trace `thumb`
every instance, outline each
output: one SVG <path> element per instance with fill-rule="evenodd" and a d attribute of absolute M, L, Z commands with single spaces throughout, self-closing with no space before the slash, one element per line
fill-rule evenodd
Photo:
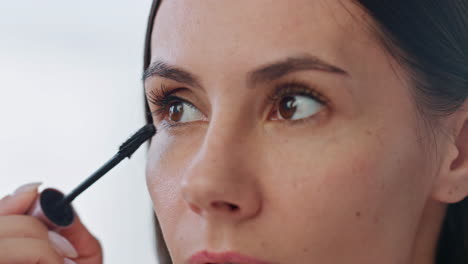
<path fill-rule="evenodd" d="M 22 215 L 26 213 L 32 205 L 37 198 L 38 194 L 37 188 L 42 184 L 37 182 L 35 183 L 31 183 L 23 185 L 16 189 L 13 194 L 7 196 L 0 200 L 0 216 L 13 215 Z"/>
<path fill-rule="evenodd" d="M 69 241 L 73 244 L 78 253 L 79 257 L 76 259 L 78 263 L 83 264 L 95 264 L 102 263 L 103 259 L 101 246 L 99 242 L 90 232 L 84 225 L 76 212 L 75 213 L 75 218 L 72 224 L 68 227 L 57 231 L 59 233 Z"/>

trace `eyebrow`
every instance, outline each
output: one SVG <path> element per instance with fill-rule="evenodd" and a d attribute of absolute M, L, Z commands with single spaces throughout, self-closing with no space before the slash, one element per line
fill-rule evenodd
<path fill-rule="evenodd" d="M 338 67 L 324 61 L 317 57 L 309 55 L 302 55 L 304 56 L 291 57 L 284 59 L 284 60 L 265 65 L 253 71 L 248 74 L 248 81 L 251 85 L 255 85 L 259 82 L 266 82 L 275 80 L 280 78 L 291 73 L 300 71 L 313 70 L 326 72 L 346 76 L 350 75 L 344 70 Z"/>
<path fill-rule="evenodd" d="M 348 72 L 338 67 L 324 61 L 315 56 L 307 55 L 302 55 L 304 56 L 291 57 L 262 66 L 248 73 L 248 77 L 247 80 L 248 86 L 253 87 L 259 82 L 266 82 L 275 80 L 294 72 L 309 70 L 313 70 L 336 74 L 344 76 L 349 76 Z M 173 80 L 191 86 L 198 87 L 202 87 L 198 77 L 183 69 L 169 64 L 163 61 L 159 60 L 150 65 L 143 75 L 143 79 L 144 81 L 149 78 L 155 76 Z"/>
<path fill-rule="evenodd" d="M 164 78 L 173 80 L 180 83 L 183 83 L 190 86 L 201 87 L 201 83 L 197 77 L 184 69 L 173 66 L 163 61 L 158 60 L 153 63 L 144 71 L 142 80 L 144 81 L 149 78 L 154 76 L 158 76 Z"/>

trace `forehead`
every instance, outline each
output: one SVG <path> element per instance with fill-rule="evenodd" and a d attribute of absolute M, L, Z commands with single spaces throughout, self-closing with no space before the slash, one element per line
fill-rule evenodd
<path fill-rule="evenodd" d="M 156 17 L 152 37 L 152 61 L 156 58 L 175 63 L 193 64 L 203 59 L 218 67 L 227 63 L 231 64 L 256 65 L 295 54 L 308 53 L 322 58 L 332 63 L 345 66 L 350 63 L 360 52 L 364 53 L 368 47 L 375 46 L 375 42 L 365 30 L 361 18 L 365 16 L 361 10 L 349 0 L 290 0 L 286 1 L 266 0 L 242 0 L 230 1 L 208 0 L 198 1 L 176 0 L 164 0 Z"/>

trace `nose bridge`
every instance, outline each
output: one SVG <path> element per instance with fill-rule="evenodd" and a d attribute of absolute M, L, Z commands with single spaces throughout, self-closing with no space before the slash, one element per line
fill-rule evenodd
<path fill-rule="evenodd" d="M 249 105 L 242 105 L 246 100 L 239 99 L 235 100 L 231 96 L 225 95 L 229 93 L 226 91 L 224 96 L 220 96 L 213 105 L 212 115 L 210 119 L 210 124 L 205 135 L 203 143 L 200 152 L 204 155 L 215 155 L 216 157 L 220 155 L 234 162 L 248 154 L 256 146 L 252 145 L 256 142 L 256 132 L 255 134 L 257 120 L 255 120 L 255 116 L 251 114 L 253 111 Z M 235 97 L 245 97 L 245 95 L 238 95 Z"/>
<path fill-rule="evenodd" d="M 241 124 L 235 120 L 222 120 L 221 118 L 211 122 L 213 123 L 208 129 L 204 139 L 204 141 L 200 150 L 200 154 L 207 157 L 211 156 L 218 159 L 226 159 L 226 163 L 234 163 L 238 161 L 237 159 L 243 156 L 238 153 L 248 154 L 248 150 L 252 147 L 249 144 L 253 141 L 249 140 L 249 135 L 254 136 L 247 132 L 248 128 L 245 125 Z"/>
<path fill-rule="evenodd" d="M 255 180 L 255 175 L 245 176 L 253 173 L 250 158 L 259 148 L 259 142 L 261 141 L 256 138 L 257 134 L 255 130 L 254 122 L 248 118 L 244 118 L 241 109 L 237 110 L 228 110 L 224 109 L 215 112 L 211 119 L 210 124 L 205 135 L 199 151 L 193 161 L 192 165 L 198 169 L 216 172 L 218 178 L 223 178 L 227 181 L 236 180 L 234 181 L 245 180 Z M 225 108 L 230 109 L 229 103 L 225 102 Z M 230 178 L 234 173 L 237 177 Z"/>
<path fill-rule="evenodd" d="M 256 173 L 251 165 L 250 151 L 254 146 L 255 139 L 251 138 L 255 134 L 238 131 L 237 127 L 243 129 L 233 120 L 213 120 L 211 121 L 199 150 L 193 157 L 182 178 L 181 187 L 184 199 L 190 209 L 204 217 L 218 216 L 227 219 L 246 219 L 257 214 L 261 205 L 259 188 L 256 177 Z"/>

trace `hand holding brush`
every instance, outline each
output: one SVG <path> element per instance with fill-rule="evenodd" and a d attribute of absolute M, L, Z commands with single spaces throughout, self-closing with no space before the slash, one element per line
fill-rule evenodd
<path fill-rule="evenodd" d="M 147 124 L 120 146 L 119 151 L 108 161 L 69 194 L 64 196 L 60 191 L 50 188 L 38 193 L 37 189 L 40 184 L 36 183 L 24 185 L 16 190 L 13 194 L 5 197 L 0 201 L 0 264 L 13 263 L 38 264 L 70 264 L 74 263 L 81 264 L 102 264 L 102 250 L 98 241 L 81 222 L 78 216 L 71 206 L 71 202 L 125 158 L 129 158 L 142 144 L 155 135 L 156 130 L 153 124 Z"/>

